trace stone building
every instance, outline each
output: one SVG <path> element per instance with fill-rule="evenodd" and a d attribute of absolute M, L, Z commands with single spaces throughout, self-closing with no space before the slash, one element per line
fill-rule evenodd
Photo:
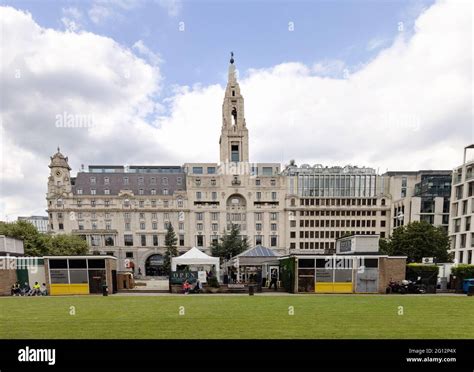
<path fill-rule="evenodd" d="M 227 84 L 222 107 L 222 124 L 219 145 L 219 163 L 187 163 L 181 166 L 153 165 L 94 165 L 72 177 L 68 159 L 59 150 L 51 157 L 47 197 L 47 209 L 49 221 L 49 231 L 56 234 L 71 233 L 79 235 L 88 241 L 92 253 L 116 256 L 119 271 L 124 270 L 132 260 L 136 271 L 148 275 L 161 275 L 167 226 L 172 224 L 178 239 L 178 251 L 183 252 L 195 246 L 209 254 L 212 243 L 234 224 L 238 225 L 242 236 L 247 238 L 251 247 L 261 245 L 272 249 L 280 254 L 299 253 L 333 253 L 337 238 L 349 234 L 389 236 L 391 226 L 391 211 L 390 178 L 377 175 L 374 169 L 349 166 L 343 167 L 301 166 L 289 165 L 282 171 L 280 163 L 254 163 L 249 160 L 249 131 L 246 124 L 244 100 L 235 73 L 235 65 L 232 57 L 229 67 Z"/>

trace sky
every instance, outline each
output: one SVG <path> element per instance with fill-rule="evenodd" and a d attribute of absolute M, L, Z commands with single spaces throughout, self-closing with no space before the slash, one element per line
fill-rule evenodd
<path fill-rule="evenodd" d="M 249 132 L 251 161 L 308 164 L 371 166 L 381 173 L 389 170 L 452 169 L 462 163 L 463 147 L 474 142 L 472 72 L 473 68 L 472 31 L 473 6 L 470 1 L 351 1 L 217 1 L 141 0 L 35 1 L 0 1 L 0 220 L 13 220 L 19 215 L 45 215 L 49 157 L 59 148 L 68 158 L 74 176 L 83 164 L 119 164 L 180 165 L 186 162 L 218 162 L 222 98 L 223 100 L 230 51 L 234 51 Z"/>

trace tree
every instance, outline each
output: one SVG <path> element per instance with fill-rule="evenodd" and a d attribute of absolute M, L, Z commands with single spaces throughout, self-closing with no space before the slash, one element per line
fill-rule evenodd
<path fill-rule="evenodd" d="M 169 223 L 167 228 L 167 232 L 165 236 L 165 243 L 166 249 L 163 266 L 164 271 L 169 275 L 171 274 L 171 258 L 178 256 L 178 252 L 176 244 L 177 244 L 177 238 L 173 227 L 171 223 Z"/>
<path fill-rule="evenodd" d="M 423 257 L 433 257 L 436 262 L 452 262 L 452 253 L 448 253 L 449 245 L 449 238 L 446 232 L 440 227 L 436 227 L 424 221 L 419 222 L 413 222 L 395 229 L 392 236 L 388 240 L 382 239 L 380 242 L 380 249 L 382 253 L 390 255 L 396 255 L 407 256 L 407 262 L 421 262 Z"/>
<path fill-rule="evenodd" d="M 229 260 L 230 258 L 234 257 L 249 248 L 247 237 L 240 237 L 240 228 L 236 225 L 232 224 L 230 232 L 225 231 L 223 235 L 220 239 L 220 241 L 214 241 L 211 245 L 211 251 L 213 256 L 221 258 L 221 261 L 225 260 Z"/>
<path fill-rule="evenodd" d="M 23 240 L 24 245 L 25 255 L 30 256 L 61 255 L 79 255 L 88 254 L 89 248 L 86 241 L 75 235 L 65 234 L 54 236 L 47 234 L 43 234 L 38 232 L 34 225 L 26 221 L 17 221 L 12 223 L 0 223 L 0 235 L 4 235 L 10 237 Z"/>

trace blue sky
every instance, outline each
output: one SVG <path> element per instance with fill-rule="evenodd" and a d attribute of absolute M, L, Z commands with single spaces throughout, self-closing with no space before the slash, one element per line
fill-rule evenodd
<path fill-rule="evenodd" d="M 390 43 L 398 33 L 398 23 L 403 21 L 407 32 L 412 29 L 413 21 L 423 9 L 431 5 L 433 1 L 409 1 L 405 0 L 359 1 L 354 0 L 324 1 L 179 1 L 175 12 L 170 13 L 167 8 L 168 0 L 160 1 L 61 1 L 6 1 L 5 3 L 30 12 L 37 23 L 43 27 L 63 30 L 64 26 L 61 20 L 66 8 L 75 8 L 82 12 L 81 29 L 109 37 L 123 45 L 131 48 L 139 39 L 163 60 L 160 66 L 164 80 L 163 95 L 168 95 L 173 84 L 183 85 L 224 83 L 226 72 L 226 61 L 231 50 L 235 52 L 239 70 L 243 72 L 250 68 L 265 68 L 282 63 L 296 61 L 309 65 L 321 60 L 343 60 L 350 70 L 356 69 L 376 55 L 380 48 Z M 113 15 L 97 23 L 93 22 L 87 15 L 94 3 L 109 8 Z M 293 22 L 294 30 L 289 32 L 289 22 Z M 180 30 L 180 22 L 184 22 L 184 32 Z"/>
<path fill-rule="evenodd" d="M 0 1 L 1 58 L 0 63 L 0 141 L 0 215 L 34 214 L 44 210 L 49 158 L 59 145 L 69 160 L 73 176 L 83 165 L 104 164 L 155 164 L 181 165 L 187 162 L 217 162 L 219 158 L 219 138 L 222 122 L 222 107 L 230 50 L 235 53 L 241 91 L 245 99 L 245 117 L 249 133 L 250 162 L 277 162 L 284 166 L 292 158 L 299 164 L 352 165 L 373 167 L 381 173 L 390 170 L 452 169 L 461 163 L 463 147 L 474 142 L 473 104 L 472 1 L 453 0 L 377 1 L 191 1 L 172 0 Z M 86 117 L 90 125 L 60 126 L 57 120 L 65 114 L 77 124 Z M 294 31 L 289 31 L 289 22 L 294 22 Z"/>

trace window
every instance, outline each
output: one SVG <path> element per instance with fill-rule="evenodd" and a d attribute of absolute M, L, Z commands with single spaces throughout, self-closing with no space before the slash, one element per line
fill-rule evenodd
<path fill-rule="evenodd" d="M 207 173 L 210 174 L 215 174 L 216 172 L 216 168 L 214 167 L 207 167 Z"/>
<path fill-rule="evenodd" d="M 162 185 L 163 185 L 167 186 L 168 184 L 168 179 L 167 177 L 163 177 L 162 180 Z"/>
<path fill-rule="evenodd" d="M 114 246 L 114 240 L 112 236 L 106 236 L 105 239 L 105 246 Z"/>
<path fill-rule="evenodd" d="M 167 212 L 165 213 L 164 214 L 164 220 L 169 220 L 169 213 Z"/>
<path fill-rule="evenodd" d="M 262 174 L 268 176 L 269 176 L 273 175 L 273 171 L 272 167 L 263 167 L 262 170 Z"/>
<path fill-rule="evenodd" d="M 219 212 L 211 212 L 211 219 L 214 221 L 218 220 L 219 216 Z"/>
<path fill-rule="evenodd" d="M 124 185 L 128 185 L 129 183 L 129 178 L 128 177 L 124 177 L 123 179 L 123 183 Z"/>
<path fill-rule="evenodd" d="M 196 238 L 197 247 L 203 247 L 204 245 L 204 237 L 202 235 L 198 235 Z"/>
<path fill-rule="evenodd" d="M 126 251 L 126 258 L 133 258 L 134 257 L 133 252 L 128 251 L 127 253 Z"/>
<path fill-rule="evenodd" d="M 182 185 L 182 177 L 177 177 L 176 182 L 177 180 L 177 185 Z"/>
<path fill-rule="evenodd" d="M 64 230 L 64 226 L 63 223 L 59 223 L 59 230 Z"/>
<path fill-rule="evenodd" d="M 193 169 L 192 173 L 195 174 L 203 174 L 203 168 L 201 167 L 193 167 Z"/>
<path fill-rule="evenodd" d="M 179 235 L 179 246 L 184 246 L 185 242 L 184 241 L 184 235 Z"/>
<path fill-rule="evenodd" d="M 151 177 L 150 180 L 150 184 L 155 185 L 156 185 L 156 177 Z"/>
<path fill-rule="evenodd" d="M 255 245 L 262 245 L 263 243 L 263 237 L 260 235 L 256 235 L 255 238 Z"/>
<path fill-rule="evenodd" d="M 270 212 L 271 220 L 277 220 L 278 216 L 278 213 L 276 212 L 272 212 L 271 214 Z"/>
<path fill-rule="evenodd" d="M 107 185 L 109 184 L 109 177 L 104 177 L 104 184 Z"/>
<path fill-rule="evenodd" d="M 202 231 L 203 229 L 203 224 L 202 223 L 198 223 L 197 225 L 197 229 L 198 231 Z"/>
<path fill-rule="evenodd" d="M 90 184 L 94 184 L 95 186 L 96 182 L 96 177 L 90 177 Z"/>
<path fill-rule="evenodd" d="M 155 208 L 156 206 L 156 200 L 152 200 L 151 203 L 151 207 Z"/>
<path fill-rule="evenodd" d="M 139 189 L 139 195 L 144 195 L 144 189 Z"/>
<path fill-rule="evenodd" d="M 276 186 L 276 180 L 275 179 L 271 179 L 270 183 L 272 187 L 273 186 Z"/>
<path fill-rule="evenodd" d="M 203 219 L 203 212 L 200 212 L 196 213 L 196 220 L 202 221 Z"/>
<path fill-rule="evenodd" d="M 151 195 L 156 195 L 156 189 L 151 189 Z"/>
<path fill-rule="evenodd" d="M 218 224 L 214 223 L 212 225 L 212 231 L 218 231 Z"/>
<path fill-rule="evenodd" d="M 139 202 L 139 207 L 142 208 L 144 207 L 144 201 L 142 200 L 140 201 Z"/>
<path fill-rule="evenodd" d="M 131 230 L 131 226 L 130 222 L 126 222 L 125 225 L 125 229 L 126 231 L 130 231 Z"/>
<path fill-rule="evenodd" d="M 231 147 L 231 161 L 234 162 L 238 162 L 240 161 L 239 156 L 239 145 L 237 144 L 232 144 Z"/>
<path fill-rule="evenodd" d="M 104 194 L 106 195 L 110 195 L 110 190 L 108 189 L 104 189 Z"/>
<path fill-rule="evenodd" d="M 77 189 L 77 193 L 78 195 L 82 195 L 83 191 L 82 189 Z"/>
<path fill-rule="evenodd" d="M 133 235 L 129 234 L 125 234 L 124 237 L 124 245 L 127 246 L 133 246 Z"/>
<path fill-rule="evenodd" d="M 91 207 L 95 207 L 96 205 L 96 200 L 92 199 L 91 202 Z"/>
<path fill-rule="evenodd" d="M 141 246 L 146 246 L 146 235 L 141 235 Z"/>
<path fill-rule="evenodd" d="M 96 195 L 96 189 L 91 189 L 90 192 L 91 195 Z"/>
<path fill-rule="evenodd" d="M 99 246 L 100 244 L 100 236 L 96 235 L 92 235 L 91 238 L 91 246 Z"/>
<path fill-rule="evenodd" d="M 261 200 L 261 192 L 256 192 L 256 198 L 257 200 Z"/>
<path fill-rule="evenodd" d="M 256 186 L 260 186 L 261 184 L 261 180 L 260 179 L 256 179 L 255 182 Z"/>
<path fill-rule="evenodd" d="M 145 223 L 143 222 L 140 223 L 140 228 L 141 230 L 145 230 Z"/>
<path fill-rule="evenodd" d="M 277 229 L 277 224 L 273 223 L 271 225 L 271 229 L 272 231 L 276 231 Z"/>
<path fill-rule="evenodd" d="M 262 221 L 262 219 L 263 213 L 261 212 L 256 212 L 255 215 L 255 220 L 258 221 Z"/>
<path fill-rule="evenodd" d="M 272 235 L 270 238 L 270 246 L 272 247 L 276 247 L 277 245 L 277 236 Z"/>
<path fill-rule="evenodd" d="M 272 200 L 276 200 L 277 198 L 277 192 L 272 192 Z"/>
<path fill-rule="evenodd" d="M 178 207 L 182 208 L 183 206 L 183 200 L 182 198 L 178 198 L 177 201 L 177 203 Z"/>
<path fill-rule="evenodd" d="M 158 235 L 153 235 L 153 246 L 158 246 Z"/>
<path fill-rule="evenodd" d="M 152 228 L 153 230 L 157 230 L 158 228 L 158 223 L 156 222 L 152 222 Z"/>
<path fill-rule="evenodd" d="M 196 198 L 197 200 L 201 200 L 201 194 L 202 196 L 201 192 L 196 192 Z"/>
<path fill-rule="evenodd" d="M 261 223 L 257 223 L 256 225 L 256 229 L 257 231 L 261 231 L 262 229 L 262 224 Z"/>
<path fill-rule="evenodd" d="M 200 178 L 196 178 L 195 181 L 195 185 L 197 186 L 201 186 L 201 179 Z"/>
<path fill-rule="evenodd" d="M 139 177 L 138 179 L 138 183 L 139 185 L 143 185 L 144 183 L 144 177 Z"/>
<path fill-rule="evenodd" d="M 107 230 L 111 230 L 112 226 L 111 228 L 111 222 L 109 221 L 108 220 L 105 224 L 105 229 Z"/>
<path fill-rule="evenodd" d="M 110 205 L 110 201 L 109 200 L 105 200 L 104 202 L 104 206 L 107 207 L 111 206 Z"/>
<path fill-rule="evenodd" d="M 217 200 L 217 192 L 212 192 L 211 196 L 212 194 L 212 200 Z"/>
<path fill-rule="evenodd" d="M 163 189 L 163 195 L 168 195 L 169 194 L 168 189 Z"/>
<path fill-rule="evenodd" d="M 179 222 L 178 227 L 179 230 L 182 231 L 184 230 L 184 223 L 183 222 Z"/>

